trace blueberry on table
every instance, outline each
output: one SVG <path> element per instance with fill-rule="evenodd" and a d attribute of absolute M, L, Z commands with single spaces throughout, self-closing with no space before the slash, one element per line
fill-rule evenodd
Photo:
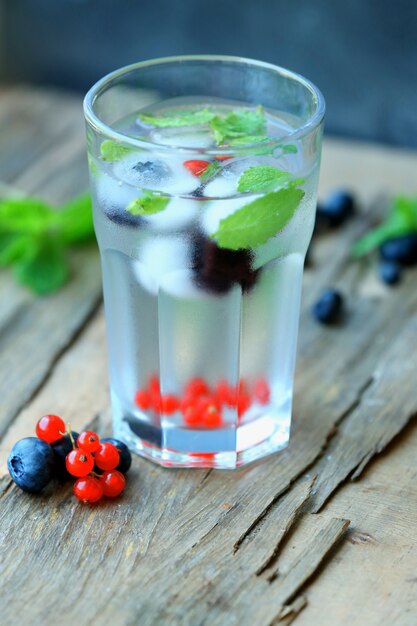
<path fill-rule="evenodd" d="M 43 441 L 36 437 L 29 437 L 18 441 L 14 446 L 9 455 L 7 463 L 10 475 L 14 482 L 24 491 L 31 493 L 39 493 L 50 481 L 53 477 L 54 472 L 55 460 L 54 453 L 51 445 Z"/>
<path fill-rule="evenodd" d="M 379 265 L 378 269 L 380 278 L 383 282 L 389 285 L 393 285 L 398 283 L 401 278 L 401 269 L 399 264 L 394 261 L 382 261 Z"/>
<path fill-rule="evenodd" d="M 333 289 L 328 289 L 323 293 L 318 301 L 313 305 L 312 313 L 317 321 L 323 324 L 331 324 L 337 321 L 341 313 L 343 305 L 343 297 L 339 292 Z"/>
<path fill-rule="evenodd" d="M 63 438 L 52 444 L 52 448 L 55 460 L 54 477 L 61 481 L 65 481 L 73 478 L 66 469 L 66 457 L 73 448 L 72 441 L 67 433 Z M 79 435 L 76 431 L 72 431 L 73 440 L 76 441 Z"/>
<path fill-rule="evenodd" d="M 413 234 L 409 234 L 387 240 L 380 247 L 380 256 L 386 261 L 394 261 L 401 265 L 407 266 L 416 265 L 417 263 L 417 233 Z"/>
<path fill-rule="evenodd" d="M 120 460 L 119 464 L 115 469 L 123 474 L 127 473 L 130 468 L 132 461 L 132 457 L 129 449 L 125 443 L 117 439 L 111 438 L 103 438 L 100 442 L 107 442 L 112 444 L 119 450 L 120 456 Z"/>
<path fill-rule="evenodd" d="M 330 227 L 335 227 L 339 226 L 349 219 L 354 214 L 354 200 L 352 195 L 346 191 L 340 190 L 341 191 L 336 191 L 328 195 L 324 202 L 320 205 L 319 209 L 322 219 L 327 219 Z"/>

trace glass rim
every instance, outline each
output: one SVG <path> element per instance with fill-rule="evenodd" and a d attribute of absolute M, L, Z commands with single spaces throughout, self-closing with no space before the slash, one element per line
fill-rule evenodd
<path fill-rule="evenodd" d="M 320 90 L 310 81 L 300 74 L 277 65 L 244 57 L 224 55 L 182 55 L 176 56 L 162 57 L 130 64 L 122 67 L 107 74 L 96 82 L 88 91 L 84 97 L 83 106 L 85 120 L 94 131 L 120 143 L 138 148 L 153 149 L 157 151 L 183 153 L 237 155 L 245 153 L 250 149 L 269 147 L 275 147 L 280 144 L 306 136 L 322 123 L 325 112 L 325 100 Z M 220 61 L 267 69 L 286 77 L 304 86 L 311 93 L 315 106 L 315 110 L 304 123 L 298 126 L 283 136 L 266 141 L 241 146 L 215 147 L 210 148 L 196 147 L 189 147 L 161 144 L 143 139 L 135 138 L 116 130 L 110 125 L 104 122 L 94 111 L 94 105 L 98 97 L 100 97 L 114 81 L 134 71 L 157 65 L 186 62 L 187 61 L 206 61 L 211 62 Z"/>

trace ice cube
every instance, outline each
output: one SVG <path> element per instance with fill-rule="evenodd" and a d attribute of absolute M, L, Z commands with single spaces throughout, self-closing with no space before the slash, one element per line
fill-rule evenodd
<path fill-rule="evenodd" d="M 153 293 L 157 293 L 161 281 L 164 276 L 175 270 L 183 269 L 187 267 L 188 259 L 188 250 L 183 240 L 175 237 L 164 237 L 159 239 L 153 238 L 144 242 L 141 248 L 139 261 L 132 261 L 133 265 L 133 270 L 138 281 L 149 291 Z"/>
<path fill-rule="evenodd" d="M 125 210 L 129 203 L 137 197 L 137 190 L 122 183 L 116 181 L 107 174 L 102 174 L 98 179 L 96 188 L 97 198 L 101 208 L 110 220 L 118 224 L 129 226 L 135 226 L 142 222 L 142 218 L 131 214 Z"/>
<path fill-rule="evenodd" d="M 150 133 L 149 137 L 152 142 L 165 145 L 192 148 L 208 148 L 216 146 L 214 140 L 208 130 L 202 130 L 196 127 L 186 129 L 182 128 L 170 128 L 154 130 Z"/>
<path fill-rule="evenodd" d="M 170 155 L 156 156 L 143 152 L 136 152 L 130 154 L 114 163 L 113 168 L 113 173 L 119 180 L 123 181 L 132 186 L 142 189 L 148 189 L 174 195 L 185 194 L 190 194 L 198 188 L 200 181 L 183 166 L 184 158 Z"/>
<path fill-rule="evenodd" d="M 165 232 L 168 231 L 182 230 L 193 221 L 202 209 L 202 202 L 190 199 L 172 198 L 169 203 L 163 211 L 150 215 L 145 218 L 147 225 L 152 229 Z"/>

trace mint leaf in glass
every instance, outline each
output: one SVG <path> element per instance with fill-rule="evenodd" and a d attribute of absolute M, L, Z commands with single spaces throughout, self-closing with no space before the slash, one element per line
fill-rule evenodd
<path fill-rule="evenodd" d="M 244 135 L 230 140 L 229 143 L 232 146 L 248 146 L 259 143 L 263 142 L 271 138 L 266 135 Z"/>
<path fill-rule="evenodd" d="M 130 202 L 126 209 L 129 212 L 133 215 L 149 215 L 157 213 L 165 209 L 170 199 L 147 190 L 146 189 L 140 197 Z"/>
<path fill-rule="evenodd" d="M 221 220 L 217 231 L 210 236 L 216 240 L 218 247 L 234 250 L 254 248 L 264 243 L 283 229 L 292 218 L 304 195 L 304 191 L 293 186 L 275 192 L 271 192 L 243 206 L 232 214 Z"/>
<path fill-rule="evenodd" d="M 199 177 L 200 181 L 205 182 L 215 175 L 221 168 L 221 166 L 219 162 L 218 161 L 214 161 L 210 163 L 210 164 Z"/>
<path fill-rule="evenodd" d="M 173 127 L 190 126 L 201 125 L 206 124 L 212 120 L 215 116 L 213 112 L 206 108 L 194 111 L 181 110 L 164 115 L 140 114 L 138 116 L 141 121 L 159 128 Z"/>
<path fill-rule="evenodd" d="M 222 117 L 218 115 L 214 116 L 209 123 L 215 141 L 220 145 L 242 137 L 264 135 L 266 127 L 266 120 L 264 115 L 262 106 L 260 104 L 255 110 L 238 109 Z"/>
<path fill-rule="evenodd" d="M 398 196 L 393 199 L 390 212 L 385 221 L 358 240 L 354 245 L 352 249 L 352 254 L 356 257 L 361 257 L 382 245 L 386 241 L 390 239 L 411 233 L 417 232 L 417 198 L 410 198 L 403 196 Z"/>
<path fill-rule="evenodd" d="M 253 192 L 270 191 L 275 190 L 288 184 L 292 178 L 291 174 L 285 171 L 270 165 L 258 165 L 247 168 L 240 176 L 238 181 L 237 190 L 239 192 Z"/>
<path fill-rule="evenodd" d="M 101 143 L 100 147 L 101 159 L 107 162 L 112 162 L 120 159 L 132 152 L 132 148 L 123 145 L 111 140 L 106 140 Z"/>

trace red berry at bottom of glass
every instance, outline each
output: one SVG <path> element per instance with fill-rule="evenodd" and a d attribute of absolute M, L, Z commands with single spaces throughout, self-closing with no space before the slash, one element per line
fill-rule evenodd
<path fill-rule="evenodd" d="M 125 487 L 126 481 L 124 475 L 120 472 L 116 470 L 111 470 L 103 473 L 100 480 L 102 486 L 103 494 L 107 497 L 116 497 L 121 494 Z"/>
<path fill-rule="evenodd" d="M 36 426 L 36 434 L 38 438 L 48 443 L 52 443 L 59 440 L 64 436 L 66 429 L 65 424 L 61 417 L 55 415 L 49 414 L 40 418 Z"/>
<path fill-rule="evenodd" d="M 97 467 L 103 470 L 112 470 L 116 468 L 119 464 L 120 460 L 120 454 L 118 449 L 112 444 L 108 442 L 103 442 L 98 450 L 95 454 L 94 459 Z"/>
<path fill-rule="evenodd" d="M 96 478 L 92 476 L 86 476 L 78 479 L 75 483 L 73 489 L 74 494 L 76 498 L 85 503 L 93 503 L 97 502 L 102 498 L 103 494 L 103 485 L 101 481 Z"/>
<path fill-rule="evenodd" d="M 66 468 L 68 473 L 76 477 L 85 477 L 93 470 L 94 466 L 94 459 L 92 455 L 88 452 L 84 450 L 80 449 L 75 449 L 70 451 L 66 457 Z"/>

